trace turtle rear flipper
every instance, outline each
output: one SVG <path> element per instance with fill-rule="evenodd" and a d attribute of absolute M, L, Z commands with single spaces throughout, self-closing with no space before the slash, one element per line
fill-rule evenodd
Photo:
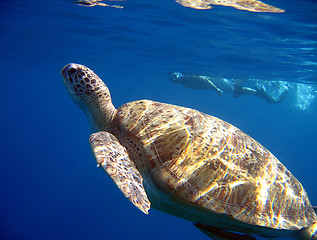
<path fill-rule="evenodd" d="M 257 240 L 253 237 L 248 235 L 231 232 L 221 229 L 214 227 L 209 226 L 197 223 L 194 223 L 194 226 L 198 228 L 201 232 L 205 234 L 209 237 L 214 240 Z"/>
<path fill-rule="evenodd" d="M 111 178 L 126 197 L 138 208 L 143 212 L 147 214 L 150 207 L 150 201 L 149 201 L 143 186 L 143 179 L 141 175 L 137 169 L 134 164 L 130 159 L 126 150 L 120 143 L 115 136 L 107 132 L 101 131 L 91 135 L 89 140 L 94 155 L 98 163 L 98 167 L 102 167 L 105 171 Z"/>

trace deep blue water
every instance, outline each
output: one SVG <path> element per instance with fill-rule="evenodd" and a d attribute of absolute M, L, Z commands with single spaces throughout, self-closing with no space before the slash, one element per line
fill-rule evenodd
<path fill-rule="evenodd" d="M 86 7 L 74 5 L 71 0 L 21 0 L 0 1 L 0 20 L 1 120 L 0 129 L 2 134 L 0 188 L 0 239 L 55 239 L 140 239 L 177 239 L 188 240 L 208 238 L 195 229 L 189 222 L 152 210 L 145 216 L 126 199 L 101 169 L 97 169 L 88 142 L 90 128 L 84 114 L 71 100 L 63 85 L 60 73 L 61 68 L 69 62 L 81 63 L 93 69 L 107 84 L 112 94 L 115 107 L 136 99 L 150 99 L 190 107 L 226 120 L 243 130 L 261 143 L 281 160 L 303 184 L 313 205 L 317 205 L 316 176 L 317 101 L 314 89 L 317 82 L 317 2 L 313 0 L 289 0 L 263 1 L 286 10 L 283 14 L 255 13 L 217 6 L 210 10 L 197 10 L 183 7 L 172 0 L 143 1 L 139 0 L 118 2 L 126 8 Z M 242 96 L 236 100 L 230 94 L 218 95 L 212 91 L 193 90 L 172 83 L 167 77 L 169 71 L 177 71 L 223 77 L 307 83 L 301 91 L 291 91 L 280 104 L 270 104 L 253 96 Z"/>

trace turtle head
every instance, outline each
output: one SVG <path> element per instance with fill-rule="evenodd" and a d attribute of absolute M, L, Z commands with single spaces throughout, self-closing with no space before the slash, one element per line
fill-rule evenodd
<path fill-rule="evenodd" d="M 105 84 L 93 71 L 86 67 L 82 65 L 78 64 L 70 63 L 63 68 L 61 72 L 66 87 L 73 100 L 87 115 L 89 120 L 94 128 L 98 130 L 107 130 L 112 120 L 115 113 L 115 109 L 113 105 L 111 100 L 111 96 L 109 90 Z"/>

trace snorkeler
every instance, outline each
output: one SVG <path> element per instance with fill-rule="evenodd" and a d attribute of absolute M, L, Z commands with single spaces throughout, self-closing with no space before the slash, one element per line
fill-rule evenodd
<path fill-rule="evenodd" d="M 266 102 L 271 103 L 278 103 L 282 101 L 288 93 L 289 90 L 287 86 L 284 86 L 284 91 L 276 97 L 274 97 L 267 92 L 264 87 L 260 88 L 256 90 L 256 96 L 263 98 Z"/>
<path fill-rule="evenodd" d="M 231 80 L 224 78 L 212 78 L 207 76 L 188 74 L 184 74 L 177 72 L 170 72 L 169 75 L 170 80 L 177 84 L 181 84 L 186 87 L 195 89 L 206 90 L 210 89 L 214 90 L 221 95 L 225 92 L 232 93 L 235 98 L 237 98 L 242 95 L 252 95 L 257 96 L 263 98 L 266 102 L 271 103 L 277 103 L 283 100 L 287 94 L 289 90 L 287 86 L 283 86 L 282 92 L 277 95 L 279 96 L 274 96 L 267 91 L 264 85 L 257 82 L 255 87 L 249 87 L 240 85 L 237 80 Z"/>
<path fill-rule="evenodd" d="M 216 86 L 213 82 L 210 77 L 207 76 L 191 75 L 190 74 L 184 75 L 180 73 L 176 72 L 171 72 L 173 73 L 169 73 L 169 77 L 171 81 L 178 84 L 178 83 L 183 85 L 188 88 L 190 88 L 202 90 L 206 90 L 210 89 L 215 90 L 218 94 L 222 95 L 223 94 L 223 90 L 222 90 Z"/>

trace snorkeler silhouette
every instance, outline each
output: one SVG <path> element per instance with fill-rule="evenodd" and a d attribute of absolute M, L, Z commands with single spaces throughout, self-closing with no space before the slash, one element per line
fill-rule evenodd
<path fill-rule="evenodd" d="M 214 90 L 221 95 L 225 92 L 232 93 L 235 98 L 237 98 L 242 95 L 252 95 L 257 96 L 264 99 L 267 103 L 278 103 L 282 101 L 285 97 L 289 91 L 288 86 L 284 85 L 278 95 L 274 96 L 265 88 L 264 84 L 260 84 L 259 82 L 256 82 L 256 86 L 253 87 L 243 86 L 240 85 L 237 80 L 232 80 L 224 78 L 212 78 L 207 76 L 188 74 L 184 74 L 177 72 L 170 72 L 169 75 L 170 80 L 177 84 L 181 84 L 188 88 L 198 89 L 202 90 L 206 90 L 210 89 Z"/>

